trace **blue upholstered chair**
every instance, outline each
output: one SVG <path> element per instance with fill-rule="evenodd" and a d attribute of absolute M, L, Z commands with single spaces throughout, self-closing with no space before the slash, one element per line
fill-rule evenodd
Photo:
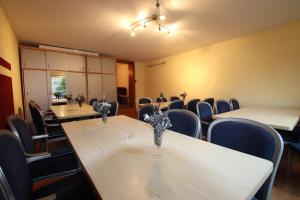
<path fill-rule="evenodd" d="M 110 114 L 109 112 L 108 116 L 117 116 L 118 112 L 119 104 L 117 101 L 114 101 L 110 102 L 111 106 L 109 110 L 110 110 Z"/>
<path fill-rule="evenodd" d="M 34 126 L 37 133 L 37 134 L 42 135 L 47 134 L 49 137 L 46 139 L 59 140 L 65 140 L 66 138 L 65 134 L 62 128 L 58 122 L 56 121 L 49 123 L 47 123 L 45 116 L 43 112 L 37 104 L 31 104 L 31 114 Z"/>
<path fill-rule="evenodd" d="M 214 109 L 215 101 L 215 99 L 211 97 L 209 98 L 207 98 L 202 101 L 205 102 L 209 103 L 212 109 Z"/>
<path fill-rule="evenodd" d="M 213 112 L 212 108 L 210 104 L 206 102 L 198 102 L 196 108 L 197 106 L 197 114 L 200 119 L 201 124 L 202 128 L 202 136 L 205 136 L 206 138 L 207 134 L 208 128 L 212 121 L 213 121 L 212 116 L 213 116 Z"/>
<path fill-rule="evenodd" d="M 294 130 L 292 131 L 288 131 L 278 130 L 279 133 L 282 137 L 286 147 L 287 147 L 287 153 L 288 157 L 287 162 L 287 168 L 286 172 L 288 176 L 289 175 L 292 162 L 292 156 L 295 152 L 296 153 L 300 154 L 300 126 L 299 121 L 298 123 Z"/>
<path fill-rule="evenodd" d="M 177 100 L 172 102 L 168 105 L 168 110 L 175 109 L 184 109 L 184 101 L 181 100 Z"/>
<path fill-rule="evenodd" d="M 25 159 L 23 150 L 17 138 L 10 131 L 4 130 L 0 130 L 0 195 L 1 199 L 5 199 L 26 200 L 38 199 L 43 198 L 50 198 L 50 195 L 56 195 L 56 199 L 72 199 L 76 198 L 81 199 L 95 199 L 92 189 L 89 187 L 89 183 L 84 176 L 82 172 L 79 172 L 73 175 L 69 176 L 62 180 L 48 185 L 38 189 L 33 192 L 32 187 L 34 181 L 32 179 L 29 167 L 28 162 L 36 162 L 34 161 L 29 161 Z"/>
<path fill-rule="evenodd" d="M 163 97 L 158 97 L 157 99 L 156 97 L 156 102 L 159 102 L 157 103 L 162 102 L 167 102 L 167 98 Z"/>
<path fill-rule="evenodd" d="M 186 105 L 186 109 L 196 114 L 197 116 L 197 103 L 200 102 L 200 99 L 193 99 L 189 101 Z"/>
<path fill-rule="evenodd" d="M 237 100 L 233 98 L 231 99 L 230 99 L 229 103 L 231 107 L 231 110 L 235 110 L 240 109 L 240 106 L 238 100 Z"/>
<path fill-rule="evenodd" d="M 74 153 L 71 148 L 63 147 L 57 148 L 49 152 L 35 152 L 34 141 L 39 141 L 43 140 L 44 142 L 48 135 L 40 135 L 32 136 L 31 131 L 28 124 L 22 117 L 15 115 L 10 115 L 7 120 L 9 126 L 16 137 L 22 146 L 24 151 L 24 155 L 30 160 L 36 160 L 31 165 L 30 163 L 31 174 L 34 179 L 38 178 L 49 177 L 54 177 L 64 175 L 69 175 L 79 171 L 79 167 L 77 159 Z"/>
<path fill-rule="evenodd" d="M 176 96 L 172 96 L 170 99 L 171 102 L 176 100 L 180 100 L 180 98 Z"/>
<path fill-rule="evenodd" d="M 139 111 L 138 116 L 138 120 L 143 121 L 144 121 L 144 116 L 145 114 L 152 115 L 153 115 L 153 107 L 154 109 L 153 105 L 149 104 L 150 105 L 145 105 L 140 108 Z"/>
<path fill-rule="evenodd" d="M 216 102 L 216 113 L 219 114 L 223 113 L 228 112 L 231 110 L 231 106 L 230 105 L 227 101 L 223 100 L 219 100 L 217 101 Z"/>
<path fill-rule="evenodd" d="M 244 119 L 232 119 L 222 119 L 214 121 L 210 126 L 208 132 L 208 141 L 215 144 L 248 154 L 268 160 L 273 162 L 273 172 L 256 194 L 255 198 L 259 200 L 266 200 L 270 199 L 271 192 L 278 167 L 282 154 L 284 146 L 283 141 L 280 135 L 272 128 L 263 124 L 257 122 Z"/>
<path fill-rule="evenodd" d="M 138 104 L 148 104 L 152 103 L 152 99 L 151 99 L 147 97 L 143 97 L 139 99 Z"/>
<path fill-rule="evenodd" d="M 96 104 L 97 104 L 98 101 L 97 98 L 92 98 L 89 103 L 92 107 L 93 106 Z"/>
<path fill-rule="evenodd" d="M 168 129 L 185 135 L 196 138 L 200 138 L 202 137 L 201 126 L 199 118 L 193 113 L 187 110 L 179 109 L 175 109 L 171 110 L 168 110 L 168 116 L 172 125 L 172 126 Z"/>

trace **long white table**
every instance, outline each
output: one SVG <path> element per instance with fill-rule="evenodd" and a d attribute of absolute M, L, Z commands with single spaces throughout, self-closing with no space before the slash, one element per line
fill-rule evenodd
<path fill-rule="evenodd" d="M 297 124 L 299 120 L 300 113 L 300 109 L 279 108 L 273 107 L 245 107 L 247 108 L 243 108 L 236 110 L 220 114 L 214 115 L 213 117 L 214 119 L 231 118 L 240 118 L 252 120 L 268 125 L 276 129 L 291 131 L 294 129 Z"/>
<path fill-rule="evenodd" d="M 85 117 L 90 117 L 98 115 L 98 113 L 93 110 L 93 107 L 87 104 L 82 104 L 81 108 L 80 106 L 79 108 L 79 104 L 69 104 L 67 105 L 62 105 L 50 106 L 50 108 L 58 119 L 61 120 L 76 118 Z"/>
<path fill-rule="evenodd" d="M 236 199 L 240 200 L 251 199 L 255 194 L 273 170 L 273 164 L 269 161 L 235 151 L 200 140 L 167 130 L 164 134 L 162 147 L 160 150 L 160 157 L 154 156 L 158 153 L 153 141 L 153 130 L 149 124 L 130 118 L 123 116 L 117 116 L 108 118 L 107 126 L 103 126 L 101 119 L 95 119 L 63 123 L 62 125 L 72 145 L 91 181 L 99 194 L 103 200 L 137 200 L 152 199 L 177 200 L 187 199 L 191 200 L 200 199 L 212 199 L 231 200 Z"/>

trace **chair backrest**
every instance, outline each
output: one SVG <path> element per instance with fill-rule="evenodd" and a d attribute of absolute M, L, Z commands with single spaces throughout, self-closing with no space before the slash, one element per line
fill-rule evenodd
<path fill-rule="evenodd" d="M 93 106 L 98 102 L 97 98 L 92 98 L 89 103 L 92 107 Z"/>
<path fill-rule="evenodd" d="M 116 116 L 118 114 L 118 110 L 119 106 L 118 102 L 114 101 L 110 102 L 111 106 L 109 110 L 110 110 L 110 114 L 109 112 L 108 116 Z"/>
<path fill-rule="evenodd" d="M 187 110 L 179 109 L 174 109 L 172 110 L 168 110 L 168 116 L 172 125 L 169 129 L 170 130 L 189 136 L 196 138 L 201 138 L 202 136 L 201 126 L 199 118 L 193 113 Z"/>
<path fill-rule="evenodd" d="M 117 95 L 127 95 L 127 88 L 125 87 L 117 87 Z"/>
<path fill-rule="evenodd" d="M 180 98 L 176 96 L 172 96 L 170 99 L 171 102 L 176 100 L 180 100 Z"/>
<path fill-rule="evenodd" d="M 0 130 L 0 178 L 0 182 L 8 182 L 3 188 L 6 194 L 12 193 L 13 199 L 20 200 L 27 200 L 31 199 L 32 181 L 31 179 L 29 167 L 26 161 L 23 150 L 20 144 L 14 135 L 14 134 L 9 131 L 5 130 Z M 2 185 L 0 184 L 0 190 Z"/>
<path fill-rule="evenodd" d="M 35 104 L 31 104 L 32 106 L 32 117 L 33 123 L 38 134 L 47 134 L 46 128 L 44 127 L 46 127 L 46 123 L 44 117 L 44 115 L 42 111 L 39 107 L 39 106 Z"/>
<path fill-rule="evenodd" d="M 201 100 L 199 99 L 193 99 L 189 101 L 186 106 L 186 109 L 196 114 L 197 114 L 197 103 Z"/>
<path fill-rule="evenodd" d="M 230 105 L 227 101 L 223 100 L 220 100 L 216 101 L 216 110 L 217 114 L 226 113 L 224 112 L 229 112 L 231 110 L 231 106 Z"/>
<path fill-rule="evenodd" d="M 27 122 L 21 117 L 17 115 L 10 115 L 7 119 L 8 124 L 10 128 L 15 135 L 19 140 L 22 145 L 25 152 L 28 153 L 34 153 L 34 145 L 31 136 L 31 130 Z"/>
<path fill-rule="evenodd" d="M 158 97 L 157 99 L 156 97 L 156 102 L 167 102 L 167 98 L 163 97 Z"/>
<path fill-rule="evenodd" d="M 144 97 L 140 98 L 138 103 L 141 104 L 147 104 L 152 103 L 152 99 L 147 97 Z"/>
<path fill-rule="evenodd" d="M 168 110 L 175 109 L 184 109 L 184 101 L 182 100 L 178 100 L 171 102 L 168 106 Z"/>
<path fill-rule="evenodd" d="M 150 105 L 145 105 L 140 108 L 139 111 L 138 116 L 138 120 L 143 121 L 144 121 L 144 115 L 147 114 L 150 116 L 151 115 L 153 115 L 154 107 L 153 105 L 149 104 Z"/>
<path fill-rule="evenodd" d="M 281 136 L 272 128 L 263 124 L 254 121 L 243 119 L 229 119 L 222 119 L 214 121 L 210 126 L 208 132 L 208 141 L 212 143 L 216 144 L 261 158 L 268 160 L 273 162 L 273 172 L 263 185 L 255 196 L 257 199 L 264 200 L 269 200 L 271 192 L 278 166 L 282 155 L 283 149 L 283 142 Z"/>
<path fill-rule="evenodd" d="M 215 101 L 214 98 L 210 97 L 211 98 L 207 98 L 202 101 L 209 103 L 211 105 L 212 109 L 214 109 L 214 105 Z"/>
<path fill-rule="evenodd" d="M 240 108 L 240 106 L 238 100 L 237 100 L 233 98 L 232 99 L 231 98 L 229 102 L 231 106 L 232 111 L 233 110 L 241 109 Z"/>
<path fill-rule="evenodd" d="M 198 102 L 197 105 L 197 115 L 199 116 L 200 120 L 204 122 L 209 122 L 209 124 L 212 120 L 213 112 L 211 105 L 207 102 Z"/>

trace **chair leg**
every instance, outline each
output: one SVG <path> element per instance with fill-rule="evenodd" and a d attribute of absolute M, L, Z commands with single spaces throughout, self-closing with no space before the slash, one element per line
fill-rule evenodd
<path fill-rule="evenodd" d="M 289 176 L 290 175 L 290 171 L 291 159 L 291 151 L 289 148 L 288 153 L 288 159 L 287 164 L 286 175 Z"/>

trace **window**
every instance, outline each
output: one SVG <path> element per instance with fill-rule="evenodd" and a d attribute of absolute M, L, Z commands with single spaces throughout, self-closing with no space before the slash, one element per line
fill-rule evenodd
<path fill-rule="evenodd" d="M 64 98 L 66 94 L 66 84 L 65 77 L 63 76 L 54 76 L 52 77 L 51 78 L 51 86 L 52 98 Z"/>

